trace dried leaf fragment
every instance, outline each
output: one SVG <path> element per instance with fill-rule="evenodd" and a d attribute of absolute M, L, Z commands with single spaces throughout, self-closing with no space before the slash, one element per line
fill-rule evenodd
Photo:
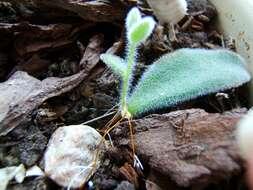
<path fill-rule="evenodd" d="M 52 97 L 60 95 L 74 88 L 87 76 L 87 72 L 83 71 L 69 77 L 61 78 L 51 77 L 41 81 L 33 77 L 22 71 L 18 71 L 11 76 L 8 80 L 0 84 L 0 135 L 5 135 L 13 129 L 22 122 L 25 121 L 29 114 L 43 102 L 48 99 Z"/>

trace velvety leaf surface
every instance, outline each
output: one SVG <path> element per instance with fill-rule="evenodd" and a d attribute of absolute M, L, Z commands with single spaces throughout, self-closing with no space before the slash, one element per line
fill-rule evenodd
<path fill-rule="evenodd" d="M 127 70 L 127 66 L 124 60 L 121 58 L 117 56 L 110 54 L 102 54 L 100 57 L 103 62 L 109 67 L 113 70 L 113 72 L 123 78 Z"/>
<path fill-rule="evenodd" d="M 144 17 L 144 18 L 140 20 L 140 21 L 133 25 L 129 31 L 128 36 L 130 44 L 131 43 L 137 44 L 142 42 L 146 40 L 151 34 L 155 26 L 155 22 L 153 18 L 151 17 Z"/>
<path fill-rule="evenodd" d="M 172 105 L 180 102 L 211 93 L 239 86 L 250 80 L 250 76 L 248 72 L 245 68 L 244 61 L 241 57 L 236 54 L 226 50 L 186 49 L 185 48 L 166 55 L 162 57 L 149 67 L 140 80 L 133 92 L 128 101 L 128 111 L 134 116 L 146 111 Z"/>
<path fill-rule="evenodd" d="M 129 29 L 135 24 L 139 21 L 141 20 L 141 14 L 138 8 L 134 7 L 135 8 L 132 8 L 130 12 L 128 14 L 126 20 L 126 25 L 127 29 Z"/>

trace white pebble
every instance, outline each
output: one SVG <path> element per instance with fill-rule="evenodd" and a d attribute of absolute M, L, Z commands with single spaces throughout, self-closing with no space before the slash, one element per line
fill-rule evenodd
<path fill-rule="evenodd" d="M 38 176 L 44 176 L 44 173 L 41 169 L 41 168 L 36 165 L 32 166 L 31 168 L 27 169 L 25 177 Z"/>
<path fill-rule="evenodd" d="M 239 122 L 237 127 L 238 127 L 236 135 L 237 135 L 237 140 L 240 150 L 241 154 L 245 159 L 249 159 L 252 158 L 253 154 L 253 110 L 250 110 L 247 115 L 244 116 Z"/>
<path fill-rule="evenodd" d="M 49 142 L 48 147 L 44 156 L 45 166 L 45 172 L 47 176 L 48 176 L 58 184 L 64 187 L 72 188 L 76 188 L 80 187 L 88 180 L 87 178 L 90 173 L 94 174 L 95 170 L 93 164 L 97 149 L 98 144 L 100 143 L 102 138 L 100 134 L 94 129 L 88 126 L 82 125 L 71 125 L 58 128 L 54 133 L 51 138 Z M 99 159 L 96 164 L 96 168 L 98 168 L 100 164 Z M 100 155 L 101 157 L 101 150 Z"/>
<path fill-rule="evenodd" d="M 23 164 L 18 165 L 20 166 L 13 166 L 2 168 L 0 170 L 0 190 L 4 190 L 6 189 L 9 182 L 10 181 L 14 178 L 18 183 L 22 183 L 24 179 L 26 170 Z"/>
<path fill-rule="evenodd" d="M 187 13 L 187 4 L 186 0 L 147 0 L 148 3 L 151 8 L 153 9 L 154 13 L 158 19 L 161 23 L 170 23 L 175 24 L 179 22 Z"/>

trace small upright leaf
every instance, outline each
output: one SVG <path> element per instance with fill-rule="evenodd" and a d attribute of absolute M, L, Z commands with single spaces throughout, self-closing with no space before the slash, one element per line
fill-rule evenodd
<path fill-rule="evenodd" d="M 127 16 L 126 21 L 126 26 L 127 30 L 131 30 L 129 29 L 140 20 L 141 20 L 141 14 L 138 8 L 135 7 L 131 9 Z"/>
<path fill-rule="evenodd" d="M 128 111 L 134 116 L 146 111 L 176 104 L 177 103 L 211 93 L 235 87 L 237 87 L 250 80 L 250 76 L 248 72 L 245 68 L 244 61 L 239 55 L 226 50 L 215 50 L 193 49 L 182 49 L 166 55 L 165 55 L 151 65 L 143 75 L 141 79 L 128 99 Z"/>
<path fill-rule="evenodd" d="M 100 58 L 106 65 L 112 69 L 114 73 L 118 75 L 122 78 L 123 78 L 126 73 L 127 67 L 127 66 L 124 60 L 121 58 L 115 55 L 109 54 L 101 54 Z"/>
<path fill-rule="evenodd" d="M 132 26 L 128 33 L 128 38 L 130 43 L 137 44 L 138 44 L 144 41 L 149 37 L 153 30 L 155 26 L 155 22 L 153 18 L 148 16 L 146 17 L 145 17 L 138 22 Z"/>

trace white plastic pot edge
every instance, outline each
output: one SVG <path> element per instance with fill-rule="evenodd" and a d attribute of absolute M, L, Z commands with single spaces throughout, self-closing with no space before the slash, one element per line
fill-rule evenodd
<path fill-rule="evenodd" d="M 244 57 L 248 64 L 248 68 L 253 77 L 253 0 L 208 0 L 216 7 L 218 14 L 218 26 L 223 33 L 224 33 L 226 37 L 230 37 L 235 40 L 236 49 L 239 54 Z M 251 94 L 250 95 L 251 104 L 253 105 L 253 82 L 251 82 L 250 87 Z"/>

